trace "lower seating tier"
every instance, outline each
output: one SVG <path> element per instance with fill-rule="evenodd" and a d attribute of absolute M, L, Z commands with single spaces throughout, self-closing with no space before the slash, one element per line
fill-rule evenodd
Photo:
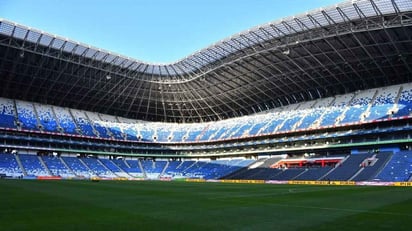
<path fill-rule="evenodd" d="M 26 154 L 18 154 L 0 153 L 0 174 L 12 177 L 29 176 L 33 177 L 44 176 L 60 176 L 64 178 L 81 177 L 87 178 L 94 177 L 112 178 L 123 177 L 141 177 L 155 179 L 163 177 L 178 178 L 223 179 L 270 180 L 330 180 L 345 181 L 349 180 L 358 181 L 410 181 L 412 176 L 412 151 L 403 151 L 392 154 L 392 152 L 354 154 L 349 155 L 334 166 L 306 166 L 285 168 L 285 165 L 274 168 L 281 159 L 277 157 L 260 160 L 237 159 L 201 161 L 188 160 L 182 161 L 150 160 L 128 159 L 87 158 L 79 158 L 72 156 L 41 156 Z"/>

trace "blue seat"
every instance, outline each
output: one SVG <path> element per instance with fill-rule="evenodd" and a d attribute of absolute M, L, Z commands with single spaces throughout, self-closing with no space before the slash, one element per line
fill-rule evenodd
<path fill-rule="evenodd" d="M 412 174 L 412 151 L 403 151 L 392 154 L 392 157 L 385 166 L 382 170 L 375 178 L 375 180 L 391 182 L 403 181 L 407 181 L 411 178 Z"/>
<path fill-rule="evenodd" d="M 15 123 L 15 111 L 14 107 L 13 100 L 2 98 L 0 98 L 0 127 L 7 128 L 11 128 L 16 129 L 17 127 Z"/>
<path fill-rule="evenodd" d="M 76 129 L 76 125 L 74 120 L 68 109 L 63 108 L 59 107 L 54 107 L 54 109 L 57 119 L 59 122 L 59 124 L 63 130 L 64 133 L 77 135 L 79 134 Z"/>
<path fill-rule="evenodd" d="M 64 164 L 60 158 L 61 157 L 47 156 L 43 156 L 42 158 L 48 169 L 49 169 L 53 176 L 71 177 L 75 177 L 74 173 L 69 169 Z"/>
<path fill-rule="evenodd" d="M 411 115 L 412 111 L 412 90 L 411 86 L 409 86 L 403 90 L 400 95 L 400 97 L 398 103 L 398 111 L 394 113 L 393 117 L 398 117 L 407 116 Z"/>
<path fill-rule="evenodd" d="M 38 123 L 34 110 L 33 105 L 30 103 L 22 101 L 16 101 L 17 110 L 18 116 L 18 118 L 21 123 L 21 127 L 26 130 L 34 130 L 38 131 Z"/>
<path fill-rule="evenodd" d="M 15 177 L 19 177 L 23 176 L 23 172 L 18 163 L 15 157 L 15 155 L 4 153 L 0 153 L 0 172 L 1 174 L 5 174 L 6 176 Z"/>
<path fill-rule="evenodd" d="M 21 163 L 25 170 L 28 176 L 50 176 L 49 172 L 43 166 L 40 161 L 39 157 L 35 155 L 21 154 L 20 155 L 19 153 L 18 158 L 20 158 Z"/>
<path fill-rule="evenodd" d="M 45 105 L 35 104 L 35 105 L 39 119 L 44 131 L 54 132 L 58 132 L 58 127 L 57 122 L 54 116 L 51 106 Z"/>

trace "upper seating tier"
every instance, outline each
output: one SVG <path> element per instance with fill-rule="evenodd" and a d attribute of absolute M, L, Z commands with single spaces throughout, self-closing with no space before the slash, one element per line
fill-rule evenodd
<path fill-rule="evenodd" d="M 23 129 L 35 131 L 45 131 L 109 139 L 168 143 L 173 142 L 194 142 L 213 141 L 279 133 L 285 133 L 300 130 L 315 129 L 338 125 L 346 125 L 354 123 L 370 122 L 390 117 L 397 118 L 404 116 L 409 116 L 412 111 L 412 83 L 362 91 L 294 104 L 251 115 L 213 122 L 201 123 L 187 123 L 183 124 L 171 123 L 149 122 L 129 119 L 74 109 L 70 109 L 10 99 L 0 98 L 0 127 L 10 129 L 17 129 L 19 123 Z"/>

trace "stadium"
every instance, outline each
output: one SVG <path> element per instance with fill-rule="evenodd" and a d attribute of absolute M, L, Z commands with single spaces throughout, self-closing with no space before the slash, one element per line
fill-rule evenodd
<path fill-rule="evenodd" d="M 252 190 L 263 186 L 259 184 L 286 184 L 277 189 L 291 193 L 312 188 L 287 188 L 297 184 L 312 184 L 315 190 L 349 190 L 334 185 L 365 185 L 412 186 L 412 137 L 412 2 L 408 0 L 343 1 L 335 6 L 315 10 L 257 26 L 216 43 L 174 63 L 164 64 L 151 64 L 44 32 L 0 18 L 0 178 L 52 180 L 68 179 L 101 181 L 86 187 L 100 188 L 110 180 L 122 180 L 123 185 L 133 188 L 138 184 L 147 186 L 153 181 L 179 181 L 163 187 L 183 187 L 179 180 L 198 188 L 203 184 L 190 182 L 208 182 L 215 187 L 227 187 L 237 193 L 243 191 L 256 199 Z M 397 220 L 392 218 L 399 230 L 408 230 L 402 208 L 398 208 Z M 183 226 L 192 229 L 239 229 L 217 221 L 216 226 Z M 43 187 L 53 187 L 64 183 L 52 181 L 42 181 Z M 28 184 L 27 188 L 36 181 L 11 181 L 2 184 Z M 343 213 L 357 212 L 356 204 L 352 204 L 353 210 L 338 210 Z M 392 213 L 386 211 L 373 214 L 377 218 Z M 263 222 L 257 229 L 274 227 Z M 401 193 L 390 186 L 392 196 Z M 145 229 L 161 228 L 150 223 Z M 179 224 L 172 223 L 171 229 L 179 229 Z M 73 185 L 88 181 L 69 181 Z M 251 183 L 246 188 L 240 184 L 225 183 Z M 332 198 L 331 203 L 340 204 L 337 198 Z M 358 221 L 348 218 L 347 223 Z"/>

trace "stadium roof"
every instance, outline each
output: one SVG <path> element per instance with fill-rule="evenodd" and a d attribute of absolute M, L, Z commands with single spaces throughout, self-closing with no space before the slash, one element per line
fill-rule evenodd
<path fill-rule="evenodd" d="M 0 96 L 93 111 L 143 120 L 180 122 L 189 121 L 210 121 L 250 114 L 293 103 L 364 89 L 412 81 L 412 0 L 363 0 L 345 2 L 337 5 L 268 23 L 237 34 L 171 64 L 150 64 L 53 35 L 5 20 L 0 19 Z"/>

